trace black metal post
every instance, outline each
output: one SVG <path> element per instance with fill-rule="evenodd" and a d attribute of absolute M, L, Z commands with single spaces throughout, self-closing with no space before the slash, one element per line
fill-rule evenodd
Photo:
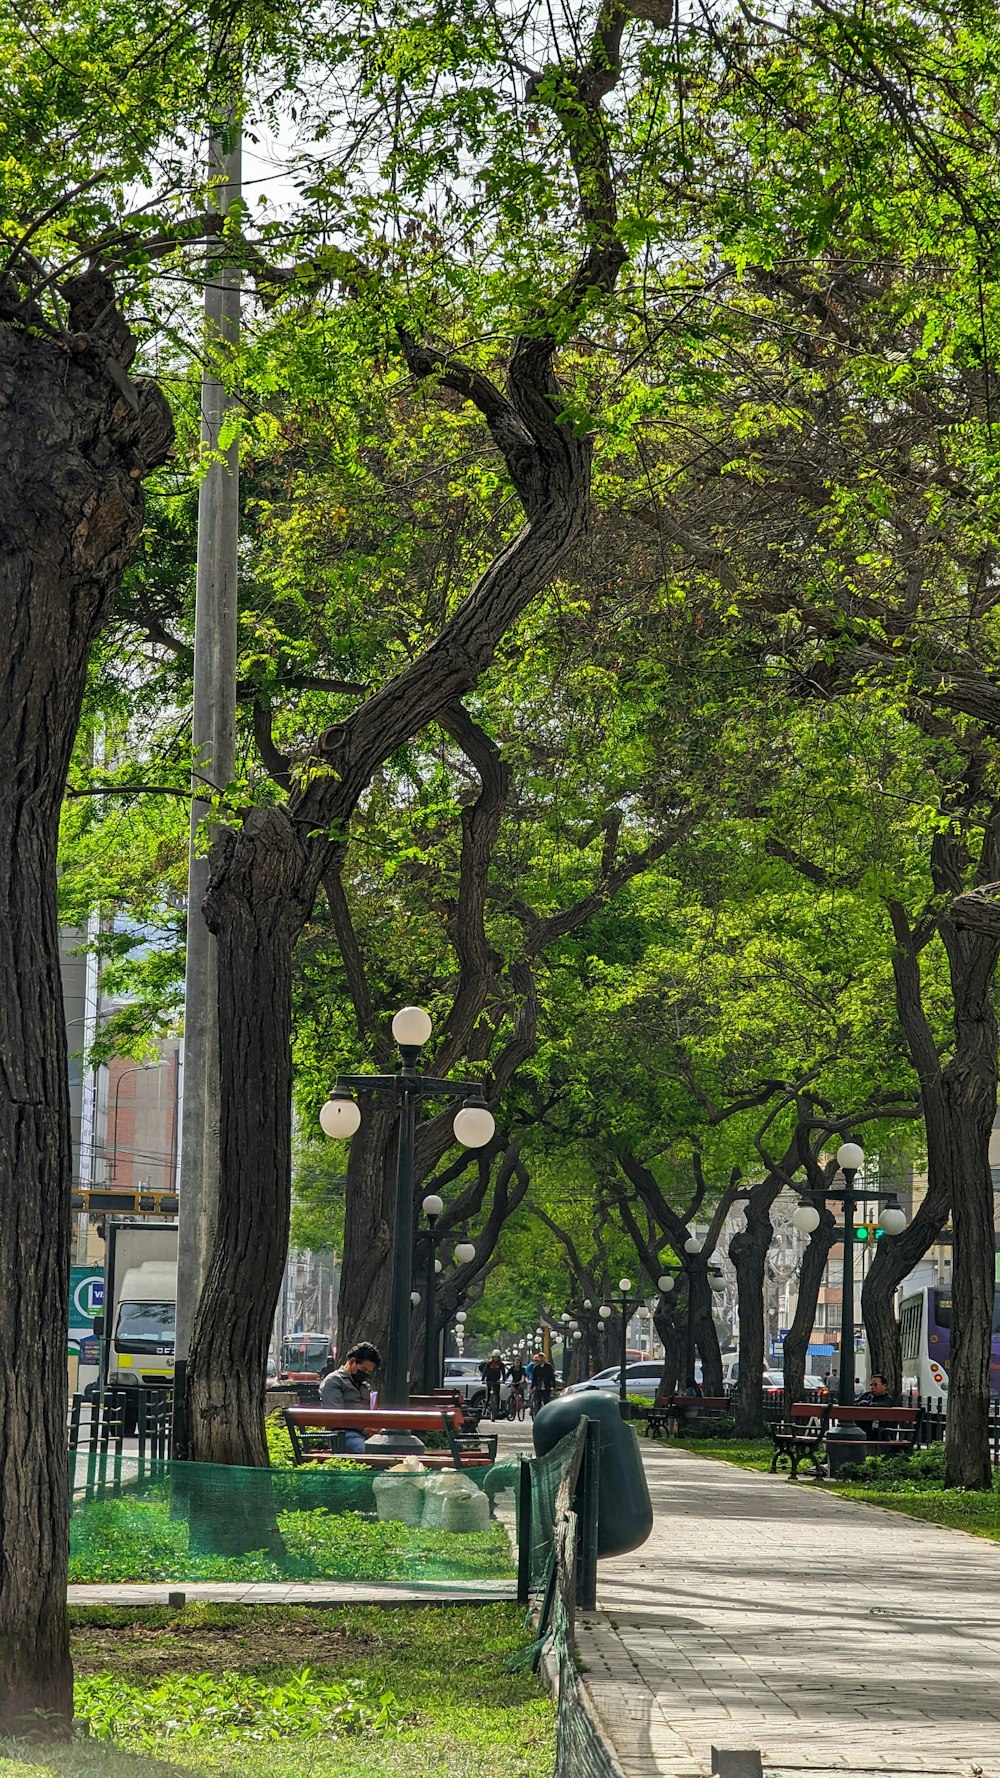
<path fill-rule="evenodd" d="M 399 1082 L 400 1100 L 396 1180 L 396 1196 L 389 1310 L 388 1345 L 380 1401 L 387 1407 L 405 1407 L 408 1398 L 413 1234 L 413 1183 L 416 1113 L 416 1061 L 419 1051 L 411 1046 L 401 1046 L 402 1068 Z"/>
<path fill-rule="evenodd" d="M 428 1215 L 428 1228 L 423 1232 L 427 1247 L 427 1259 L 425 1283 L 423 1390 L 428 1394 L 439 1386 L 437 1354 L 437 1342 L 435 1336 L 435 1273 L 436 1241 L 434 1232 L 437 1216 Z"/>
<path fill-rule="evenodd" d="M 841 1196 L 844 1208 L 841 1351 L 838 1395 L 840 1405 L 853 1405 L 855 1398 L 854 1303 L 854 1224 L 856 1197 L 853 1187 L 857 1169 L 843 1168 L 845 1188 Z"/>
<path fill-rule="evenodd" d="M 619 1390 L 620 1408 L 622 1418 L 626 1418 L 627 1406 L 626 1370 L 627 1366 L 627 1331 L 629 1316 L 629 1307 L 627 1298 L 622 1294 L 621 1301 L 621 1325 Z"/>

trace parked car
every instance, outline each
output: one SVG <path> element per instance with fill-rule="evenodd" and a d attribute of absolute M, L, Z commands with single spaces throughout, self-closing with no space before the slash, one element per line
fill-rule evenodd
<path fill-rule="evenodd" d="M 644 1360 L 626 1365 L 626 1390 L 628 1395 L 654 1401 L 663 1368 L 662 1361 L 652 1360 Z M 619 1389 L 620 1367 L 616 1365 L 608 1367 L 591 1377 L 569 1387 L 563 1394 L 572 1394 L 588 1390 L 597 1389 L 617 1394 Z"/>
<path fill-rule="evenodd" d="M 766 1392 L 784 1391 L 785 1384 L 783 1370 L 775 1366 L 764 1370 L 762 1374 L 762 1386 Z M 738 1360 L 725 1360 L 723 1369 L 724 1383 L 727 1391 L 735 1389 L 738 1383 L 739 1371 Z M 821 1378 L 812 1374 L 807 1374 L 804 1379 L 804 1390 L 821 1398 L 827 1395 L 826 1386 Z"/>
<path fill-rule="evenodd" d="M 444 1365 L 444 1383 L 446 1387 L 458 1390 L 463 1400 L 471 1407 L 483 1408 L 486 1402 L 486 1388 L 480 1375 L 480 1360 L 472 1358 L 446 1358 Z M 509 1400 L 511 1389 L 510 1382 L 505 1380 L 501 1386 L 501 1405 Z"/>

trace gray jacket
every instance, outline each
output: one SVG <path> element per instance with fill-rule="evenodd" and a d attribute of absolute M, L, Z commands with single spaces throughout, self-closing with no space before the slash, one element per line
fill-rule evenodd
<path fill-rule="evenodd" d="M 322 1407 L 332 1409 L 366 1409 L 370 1406 L 371 1386 L 369 1379 L 365 1373 L 359 1372 L 352 1376 L 342 1367 L 327 1374 L 320 1384 L 320 1399 Z"/>

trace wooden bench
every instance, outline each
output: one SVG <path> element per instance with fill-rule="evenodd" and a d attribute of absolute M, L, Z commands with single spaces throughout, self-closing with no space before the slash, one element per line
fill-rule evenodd
<path fill-rule="evenodd" d="M 450 1408 L 455 1410 L 454 1437 L 461 1445 L 471 1447 L 474 1451 L 484 1447 L 495 1462 L 498 1439 L 498 1434 L 486 1435 L 478 1431 L 481 1419 L 481 1410 L 472 1408 L 463 1400 L 459 1391 L 445 1387 L 426 1394 L 409 1394 L 407 1406 L 412 1409 L 428 1409 L 438 1412 Z"/>
<path fill-rule="evenodd" d="M 912 1452 L 919 1436 L 920 1408 L 916 1407 L 903 1407 L 886 1404 L 842 1405 L 834 1403 L 827 1409 L 828 1427 L 837 1424 L 854 1424 L 867 1435 L 867 1456 L 899 1455 L 909 1456 Z"/>
<path fill-rule="evenodd" d="M 787 1458 L 790 1464 L 790 1477 L 795 1478 L 800 1463 L 807 1459 L 811 1461 L 816 1478 L 821 1480 L 825 1472 L 822 1462 L 817 1453 L 825 1438 L 829 1410 L 825 1404 L 809 1403 L 794 1403 L 787 1419 L 776 1424 L 772 1429 L 774 1448 L 770 1471 L 775 1474 L 782 1459 Z"/>
<path fill-rule="evenodd" d="M 688 1421 L 704 1416 L 717 1417 L 731 1412 L 731 1405 L 727 1396 L 713 1397 L 696 1397 L 675 1393 L 668 1396 L 659 1397 L 649 1409 L 636 1411 L 646 1420 L 646 1430 L 650 1436 L 655 1436 L 661 1431 L 669 1431 L 672 1424 L 680 1429 Z"/>
<path fill-rule="evenodd" d="M 457 1468 L 488 1466 L 495 1458 L 495 1449 L 473 1449 L 469 1443 L 456 1437 L 456 1429 L 461 1423 L 461 1411 L 446 1405 L 437 1408 L 375 1409 L 328 1409 L 320 1407 L 296 1407 L 284 1410 L 284 1420 L 288 1429 L 296 1465 L 336 1457 L 370 1467 L 386 1468 L 399 1464 L 405 1452 L 348 1452 L 343 1449 L 342 1434 L 349 1430 L 360 1431 L 369 1437 L 380 1432 L 442 1432 L 446 1438 L 447 1450 L 420 1454 L 420 1461 L 427 1468 Z"/>
<path fill-rule="evenodd" d="M 856 1425 L 860 1430 L 877 1429 L 874 1436 L 867 1436 L 865 1456 L 894 1455 L 910 1455 L 919 1435 L 920 1408 L 889 1405 L 794 1403 L 789 1417 L 773 1429 L 774 1452 L 770 1469 L 773 1474 L 784 1456 L 790 1460 L 790 1476 L 795 1477 L 799 1463 L 808 1458 L 817 1479 L 824 1479 L 828 1467 L 817 1453 L 825 1445 L 826 1435 L 831 1425 Z"/>

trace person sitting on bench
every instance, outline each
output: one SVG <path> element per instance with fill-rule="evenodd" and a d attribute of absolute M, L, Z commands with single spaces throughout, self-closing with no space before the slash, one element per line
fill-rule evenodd
<path fill-rule="evenodd" d="M 869 1388 L 857 1397 L 856 1406 L 874 1406 L 883 1405 L 888 1408 L 896 1407 L 900 1405 L 897 1399 L 890 1392 L 886 1378 L 881 1373 L 872 1373 L 869 1379 Z M 866 1428 L 866 1437 L 872 1441 L 887 1440 L 894 1438 L 896 1430 L 892 1425 L 873 1420 Z"/>
<path fill-rule="evenodd" d="M 360 1341 L 348 1350 L 342 1366 L 325 1375 L 320 1386 L 320 1403 L 326 1409 L 365 1409 L 371 1405 L 371 1379 L 380 1366 L 381 1358 L 378 1349 L 370 1343 Z M 360 1456 L 365 1450 L 365 1435 L 360 1429 L 348 1429 L 342 1433 L 345 1452 Z"/>
<path fill-rule="evenodd" d="M 698 1418 L 698 1408 L 684 1408 L 679 1405 L 680 1398 L 695 1401 L 703 1398 L 703 1390 L 694 1377 L 689 1377 L 683 1390 L 679 1392 L 679 1398 L 674 1402 L 672 1423 L 668 1429 L 675 1436 L 681 1433 L 688 1421 Z"/>

